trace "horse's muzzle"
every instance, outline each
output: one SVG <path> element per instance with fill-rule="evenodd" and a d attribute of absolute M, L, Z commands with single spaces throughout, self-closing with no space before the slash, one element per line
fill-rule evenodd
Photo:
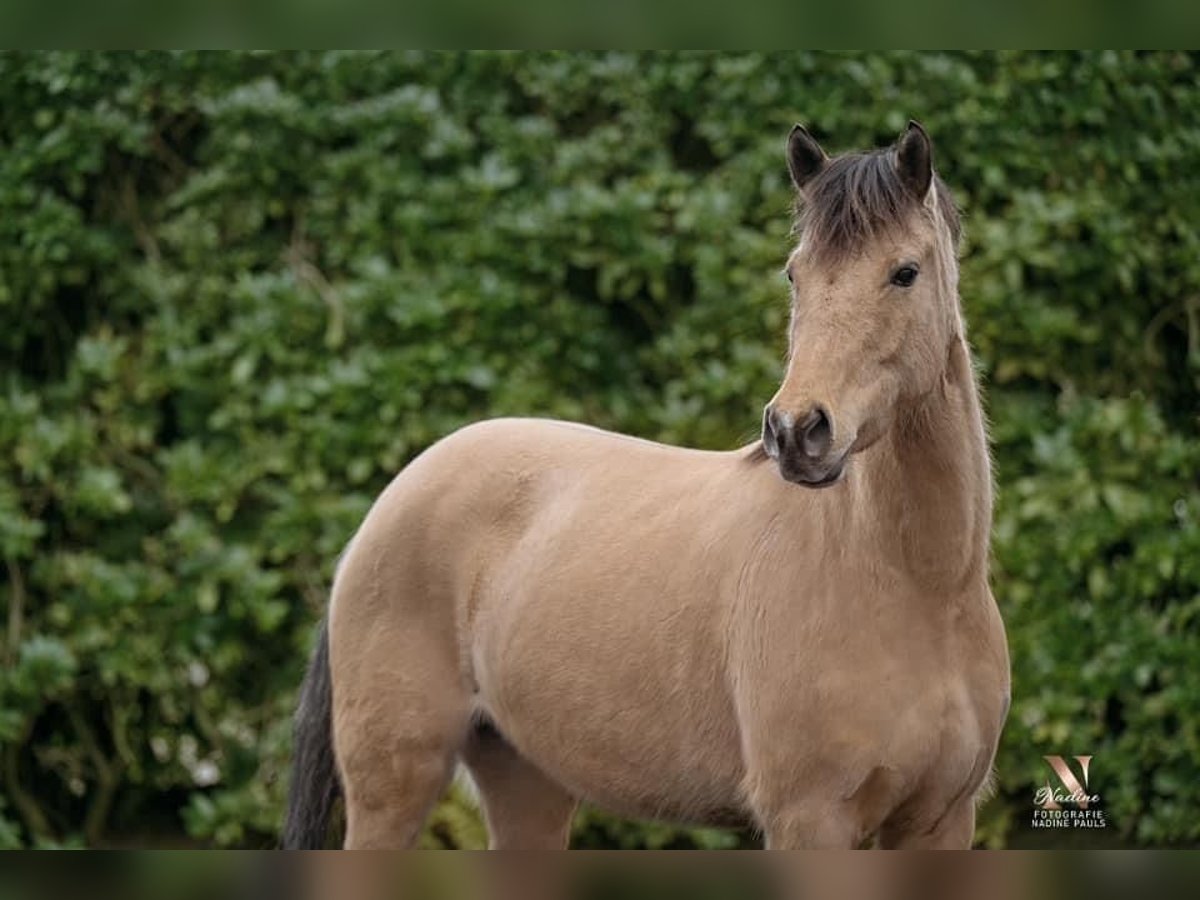
<path fill-rule="evenodd" d="M 833 452 L 834 426 L 832 416 L 824 406 L 817 403 L 799 421 L 788 412 L 779 410 L 772 405 L 768 406 L 764 413 L 762 442 L 764 450 L 778 465 L 781 475 L 785 480 L 809 487 L 826 487 L 837 483 L 843 475 L 848 454 Z"/>

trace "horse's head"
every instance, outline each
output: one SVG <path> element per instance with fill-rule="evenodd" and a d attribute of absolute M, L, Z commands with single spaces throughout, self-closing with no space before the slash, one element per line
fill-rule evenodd
<path fill-rule="evenodd" d="M 800 200 L 799 242 L 787 261 L 786 273 L 792 285 L 788 364 L 784 381 L 764 412 L 763 447 L 787 480 L 813 487 L 837 483 L 851 455 L 872 445 L 939 385 L 951 347 L 962 331 L 957 295 L 958 215 L 949 193 L 932 169 L 932 143 L 920 125 L 912 122 L 893 148 L 829 158 L 805 129 L 797 124 L 788 138 L 788 166 Z"/>

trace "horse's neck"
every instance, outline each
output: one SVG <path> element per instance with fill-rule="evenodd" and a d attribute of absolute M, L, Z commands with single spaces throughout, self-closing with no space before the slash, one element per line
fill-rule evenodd
<path fill-rule="evenodd" d="M 897 423 L 872 451 L 864 453 L 856 513 L 861 533 L 871 533 L 874 545 L 891 565 L 898 566 L 923 587 L 936 594 L 959 592 L 986 584 L 992 497 L 989 457 L 978 392 L 966 344 L 960 337 L 951 345 L 943 381 L 905 420 Z"/>

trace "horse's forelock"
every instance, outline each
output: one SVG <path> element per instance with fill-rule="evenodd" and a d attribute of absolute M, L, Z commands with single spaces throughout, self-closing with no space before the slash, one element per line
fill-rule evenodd
<path fill-rule="evenodd" d="M 921 207 L 921 202 L 899 177 L 891 150 L 880 150 L 868 153 L 848 154 L 833 159 L 805 189 L 798 203 L 797 231 L 806 247 L 818 258 L 835 261 L 862 249 L 865 244 L 903 225 L 913 210 Z M 959 213 L 945 184 L 935 174 L 932 191 L 943 223 L 949 230 L 956 246 L 960 235 Z"/>

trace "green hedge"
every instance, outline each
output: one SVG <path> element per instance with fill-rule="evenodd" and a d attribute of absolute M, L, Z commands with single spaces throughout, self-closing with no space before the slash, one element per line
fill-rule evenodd
<path fill-rule="evenodd" d="M 788 246 L 790 196 L 781 151 L 788 126 L 802 118 L 832 150 L 884 144 L 914 115 L 932 132 L 942 172 L 967 214 L 963 291 L 990 404 L 999 494 L 994 589 L 1011 630 L 1015 702 L 1000 756 L 998 796 L 983 811 L 980 838 L 993 845 L 1052 842 L 1026 826 L 1045 754 L 1093 753 L 1092 786 L 1105 796 L 1115 843 L 1181 844 L 1200 840 L 1200 488 L 1200 96 L 1194 55 L 849 55 L 9 54 L 0 55 L 0 545 L 6 625 L 0 692 L 0 845 L 200 841 L 255 846 L 274 840 L 287 771 L 290 707 L 336 556 L 377 492 L 422 447 L 466 421 L 510 412 L 562 416 L 674 442 L 725 448 L 750 438 L 780 375 L 787 308 L 778 272 Z M 579 843 L 723 846 L 739 837 L 618 823 L 593 812 L 580 818 Z M 428 842 L 473 844 L 479 825 L 457 796 L 439 809 Z"/>

